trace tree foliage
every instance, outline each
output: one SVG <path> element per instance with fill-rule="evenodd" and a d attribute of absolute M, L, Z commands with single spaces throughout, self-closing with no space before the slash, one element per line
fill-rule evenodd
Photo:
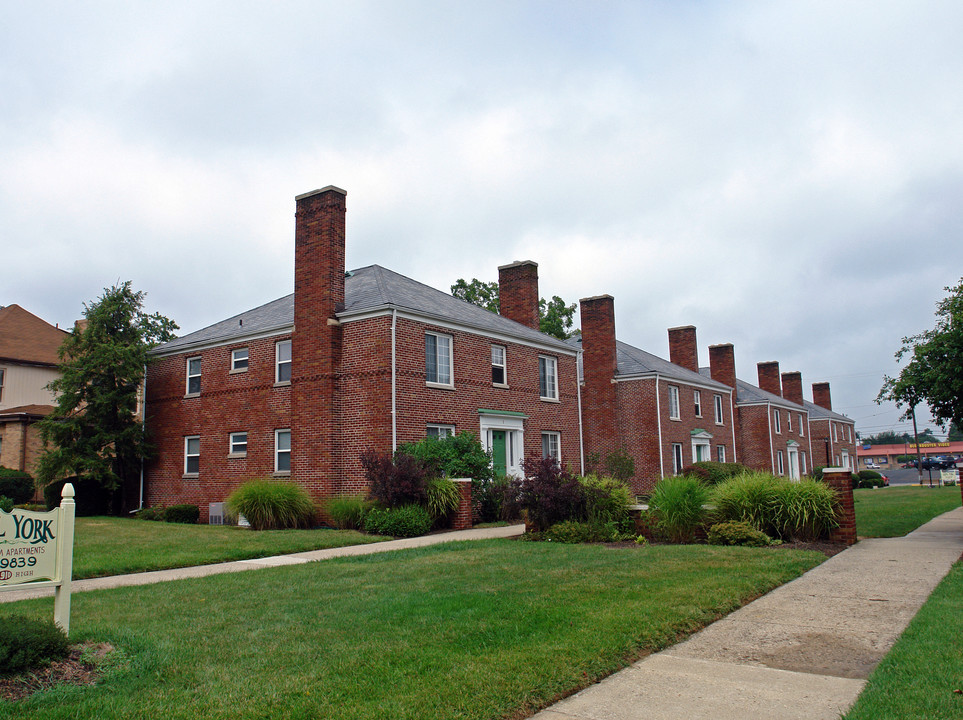
<path fill-rule="evenodd" d="M 150 348 L 175 337 L 176 324 L 157 313 L 149 315 L 143 311 L 144 292 L 134 292 L 129 281 L 108 289 L 91 305 L 84 305 L 85 327 L 79 326 L 66 338 L 59 351 L 61 376 L 48 385 L 58 398 L 54 411 L 39 423 L 45 447 L 39 461 L 38 480 L 43 486 L 64 476 L 93 481 L 122 500 L 116 491 L 139 475 L 141 461 L 151 450 L 136 410 Z"/>
<path fill-rule="evenodd" d="M 567 304 L 557 295 L 548 301 L 542 297 L 539 301 L 539 331 L 564 340 L 578 334 L 580 330 L 573 328 L 576 303 Z M 499 294 L 499 286 L 497 282 L 484 282 L 475 278 L 468 282 L 460 278 L 450 287 L 453 296 L 496 313 L 500 313 Z"/>
<path fill-rule="evenodd" d="M 908 443 L 911 444 L 915 442 L 913 435 L 907 432 L 897 433 L 894 431 L 883 431 L 874 435 L 866 435 L 860 437 L 860 443 L 872 445 L 895 445 Z M 938 442 L 939 440 L 931 428 L 925 428 L 918 433 L 919 442 Z"/>
<path fill-rule="evenodd" d="M 963 355 L 963 278 L 957 286 L 944 288 L 950 294 L 937 304 L 935 327 L 914 336 L 903 338 L 901 348 L 894 354 L 898 361 L 909 355 L 911 359 L 896 378 L 886 376 L 876 402 L 892 401 L 900 408 L 906 407 L 908 414 L 917 404 L 926 403 L 934 419 L 943 426 L 952 421 L 958 426 L 963 424 Z"/>

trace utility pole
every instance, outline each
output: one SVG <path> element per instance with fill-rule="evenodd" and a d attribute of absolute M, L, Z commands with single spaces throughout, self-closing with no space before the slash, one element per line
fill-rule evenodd
<path fill-rule="evenodd" d="M 917 460 L 918 480 L 919 485 L 923 486 L 922 465 L 921 454 L 919 444 L 917 422 L 915 412 L 915 405 L 913 405 L 911 411 L 914 430 L 914 440 L 916 447 Z"/>

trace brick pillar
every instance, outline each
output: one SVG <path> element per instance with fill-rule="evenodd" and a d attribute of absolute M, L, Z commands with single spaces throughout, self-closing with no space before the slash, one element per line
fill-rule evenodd
<path fill-rule="evenodd" d="M 452 526 L 452 530 L 458 530 L 471 529 L 473 520 L 472 513 L 472 483 L 471 479 L 453 479 L 459 491 L 459 504 Z"/>
<path fill-rule="evenodd" d="M 830 535 L 830 541 L 849 545 L 855 544 L 857 540 L 857 531 L 855 519 L 854 502 L 852 486 L 852 473 L 848 470 L 840 468 L 826 468 L 823 472 L 823 481 L 836 491 L 838 501 L 840 506 L 839 525 Z"/>
<path fill-rule="evenodd" d="M 583 373 L 584 385 L 582 396 L 584 447 L 587 456 L 596 455 L 603 457 L 617 446 L 619 435 L 617 430 L 618 416 L 616 387 L 614 380 L 617 368 L 617 356 L 614 313 L 614 298 L 609 295 L 580 299 L 580 309 L 583 356 Z"/>
<path fill-rule="evenodd" d="M 958 485 L 961 491 L 961 500 L 963 500 L 963 468 L 958 468 Z"/>
<path fill-rule="evenodd" d="M 782 391 L 780 378 L 779 365 L 778 361 L 770 361 L 757 363 L 758 386 L 763 390 L 777 396 L 782 396 Z"/>
<path fill-rule="evenodd" d="M 294 330 L 292 336 L 291 418 L 291 477 L 319 500 L 340 490 L 340 475 L 335 458 L 337 445 L 335 397 L 335 378 L 341 359 L 341 329 L 335 315 L 344 308 L 345 240 L 346 191 L 330 186 L 296 197 Z"/>
<path fill-rule="evenodd" d="M 710 369 L 710 375 L 713 380 L 733 388 L 732 402 L 736 403 L 736 374 L 734 358 L 734 346 L 730 343 L 725 344 L 713 345 L 709 347 Z"/>
<path fill-rule="evenodd" d="M 827 410 L 832 411 L 832 406 L 830 390 L 830 383 L 826 382 L 812 383 L 813 403 Z"/>
<path fill-rule="evenodd" d="M 698 373 L 699 369 L 697 339 L 695 326 L 689 325 L 668 329 L 670 362 L 694 372 Z"/>
<path fill-rule="evenodd" d="M 801 372 L 785 372 L 781 374 L 783 395 L 786 400 L 793 402 L 799 405 L 803 405 L 804 401 L 803 394 L 803 386 Z"/>
<path fill-rule="evenodd" d="M 499 306 L 501 315 L 536 330 L 539 330 L 538 264 L 532 261 L 521 261 L 499 267 Z"/>

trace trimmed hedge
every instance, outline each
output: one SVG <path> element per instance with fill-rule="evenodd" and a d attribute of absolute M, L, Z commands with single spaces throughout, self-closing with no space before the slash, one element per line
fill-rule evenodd
<path fill-rule="evenodd" d="M 62 629 L 49 620 L 45 621 L 21 615 L 7 615 L 0 617 L 0 675 L 9 675 L 44 666 L 55 660 L 62 659 L 70 653 L 68 640 Z"/>
<path fill-rule="evenodd" d="M 432 525 L 432 519 L 427 509 L 421 505 L 411 504 L 395 508 L 375 508 L 369 511 L 365 518 L 365 531 L 370 533 L 398 537 L 414 537 L 427 534 L 430 530 Z"/>
<path fill-rule="evenodd" d="M 730 522 L 718 523 L 710 527 L 707 534 L 708 543 L 714 545 L 761 547 L 772 545 L 772 539 L 764 533 L 752 527 L 749 523 L 741 521 L 732 521 Z"/>
<path fill-rule="evenodd" d="M 14 504 L 19 504 L 29 502 L 33 498 L 35 491 L 35 484 L 33 479 L 30 474 L 23 471 L 11 469 L 0 466 L 0 496 L 4 496 L 13 500 Z"/>
<path fill-rule="evenodd" d="M 681 474 L 694 476 L 702 480 L 705 485 L 714 485 L 723 482 L 728 479 L 747 472 L 747 468 L 743 465 L 739 463 L 724 463 L 712 461 L 701 461 L 684 468 Z"/>

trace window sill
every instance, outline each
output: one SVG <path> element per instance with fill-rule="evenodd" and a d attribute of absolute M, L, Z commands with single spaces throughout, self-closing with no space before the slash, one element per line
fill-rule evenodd
<path fill-rule="evenodd" d="M 445 390 L 455 390 L 455 386 L 452 384 L 448 384 L 426 381 L 426 387 Z"/>
<path fill-rule="evenodd" d="M 546 397 L 539 397 L 540 401 L 544 402 L 555 403 L 560 403 L 560 399 L 556 398 Z"/>
<path fill-rule="evenodd" d="M 186 393 L 184 396 L 185 399 L 191 398 L 195 398 L 200 397 L 201 393 L 197 392 L 198 393 Z"/>
<path fill-rule="evenodd" d="M 290 477 L 290 471 L 275 471 L 272 476 L 275 477 Z"/>
<path fill-rule="evenodd" d="M 199 473 L 184 473 L 182 476 L 183 479 L 192 479 L 197 478 L 199 477 Z"/>
<path fill-rule="evenodd" d="M 681 417 L 671 417 L 670 415 L 669 419 L 670 421 L 677 422 L 681 422 Z"/>
<path fill-rule="evenodd" d="M 245 452 L 241 452 L 243 453 L 229 453 L 227 457 L 230 459 L 246 458 L 247 457 L 247 453 Z"/>
<path fill-rule="evenodd" d="M 510 386 L 506 383 L 492 383 L 492 387 L 496 388 L 509 389 Z"/>
<path fill-rule="evenodd" d="M 233 369 L 229 371 L 229 374 L 240 374 L 248 372 L 248 368 L 240 368 L 238 369 Z"/>
<path fill-rule="evenodd" d="M 291 381 L 287 380 L 289 381 L 279 381 L 274 383 L 274 387 L 284 387 L 289 386 L 291 385 Z"/>

